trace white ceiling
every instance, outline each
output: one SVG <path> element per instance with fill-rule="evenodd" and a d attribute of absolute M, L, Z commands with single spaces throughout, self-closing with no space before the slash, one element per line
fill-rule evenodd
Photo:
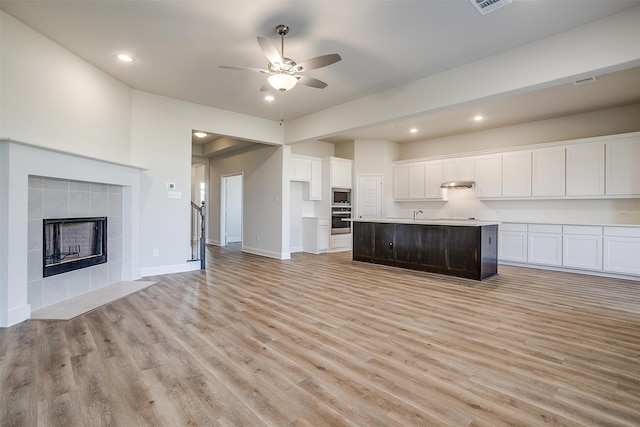
<path fill-rule="evenodd" d="M 320 55 L 339 53 L 343 61 L 307 74 L 329 84 L 322 90 L 299 85 L 284 95 L 284 114 L 287 120 L 303 116 L 535 41 L 640 5 L 640 0 L 518 0 L 485 16 L 481 15 L 468 0 L 289 0 L 115 1 L 1 0 L 0 9 L 133 88 L 196 103 L 274 120 L 280 120 L 280 104 L 265 102 L 260 88 L 267 79 L 263 74 L 221 69 L 217 65 L 235 65 L 265 68 L 267 63 L 256 41 L 257 36 L 267 36 L 279 47 L 279 38 L 274 31 L 276 24 L 287 24 L 291 29 L 285 40 L 286 55 L 297 62 Z M 477 129 L 478 124 L 468 120 L 479 111 L 489 118 L 483 126 L 496 126 L 640 102 L 640 72 L 635 69 L 608 76 L 599 76 L 597 82 L 579 86 L 569 85 L 443 112 L 332 137 L 334 142 L 352 139 L 385 139 L 403 142 Z M 131 63 L 121 63 L 114 58 L 121 52 L 129 53 L 136 59 Z M 408 125 L 422 129 L 417 135 L 406 135 Z"/>

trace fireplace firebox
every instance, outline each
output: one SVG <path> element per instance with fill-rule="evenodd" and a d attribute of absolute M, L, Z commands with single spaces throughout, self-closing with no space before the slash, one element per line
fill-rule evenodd
<path fill-rule="evenodd" d="M 93 217 L 89 218 L 43 219 L 43 278 L 107 262 L 107 217 Z"/>

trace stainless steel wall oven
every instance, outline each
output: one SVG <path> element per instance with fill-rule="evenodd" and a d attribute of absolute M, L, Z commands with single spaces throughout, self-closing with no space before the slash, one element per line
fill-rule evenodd
<path fill-rule="evenodd" d="M 351 219 L 351 206 L 332 206 L 331 211 L 331 234 L 347 234 L 351 233 L 351 221 L 343 221 L 343 219 Z"/>

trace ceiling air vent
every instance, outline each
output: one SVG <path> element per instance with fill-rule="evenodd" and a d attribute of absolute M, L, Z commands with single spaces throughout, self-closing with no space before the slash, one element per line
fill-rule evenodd
<path fill-rule="evenodd" d="M 512 0 L 470 0 L 471 2 L 482 15 L 487 14 L 497 9 L 512 3 Z"/>

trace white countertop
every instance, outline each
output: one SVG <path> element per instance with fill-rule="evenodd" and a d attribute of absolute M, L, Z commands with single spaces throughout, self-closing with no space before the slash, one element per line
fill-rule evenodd
<path fill-rule="evenodd" d="M 640 224 L 634 224 L 598 223 L 573 222 L 567 221 L 536 221 L 538 220 L 530 221 L 515 221 L 510 220 L 506 221 L 502 221 L 499 223 L 506 224 L 531 224 L 554 225 L 584 226 L 610 227 L 640 227 Z"/>
<path fill-rule="evenodd" d="M 476 227 L 490 225 L 497 225 L 501 223 L 497 221 L 488 221 L 464 219 L 419 219 L 414 220 L 410 218 L 398 218 L 393 217 L 389 218 L 367 219 L 355 218 L 350 221 L 357 222 L 382 223 L 429 225 L 458 226 L 467 226 Z"/>

